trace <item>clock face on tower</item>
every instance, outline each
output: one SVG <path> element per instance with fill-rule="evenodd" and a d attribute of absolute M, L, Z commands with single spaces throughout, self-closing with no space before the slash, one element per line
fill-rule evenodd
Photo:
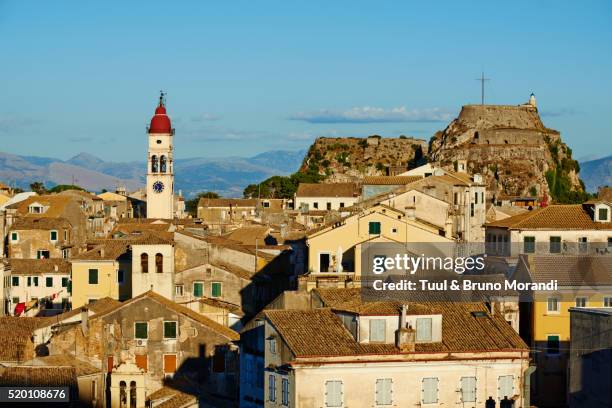
<path fill-rule="evenodd" d="M 157 193 L 161 193 L 164 189 L 164 185 L 161 181 L 157 181 L 153 183 L 152 187 L 154 192 Z"/>

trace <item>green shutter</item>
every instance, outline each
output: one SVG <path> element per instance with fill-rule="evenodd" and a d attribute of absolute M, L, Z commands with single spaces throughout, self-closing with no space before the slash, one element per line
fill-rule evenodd
<path fill-rule="evenodd" d="M 138 339 L 147 339 L 148 337 L 148 324 L 145 322 L 136 322 L 135 325 L 135 338 Z"/>
<path fill-rule="evenodd" d="M 53 285 L 53 278 L 51 277 L 46 277 L 46 287 L 52 287 Z"/>
<path fill-rule="evenodd" d="M 176 330 L 177 322 L 172 321 L 170 322 L 164 322 L 164 338 L 176 338 L 177 336 Z"/>
<path fill-rule="evenodd" d="M 202 297 L 203 295 L 203 283 L 199 282 L 195 282 L 193 285 L 193 293 L 194 297 Z"/>
<path fill-rule="evenodd" d="M 98 284 L 98 270 L 96 269 L 89 269 L 89 284 Z"/>
<path fill-rule="evenodd" d="M 219 282 L 213 282 L 212 285 L 211 296 L 214 297 L 220 297 L 221 295 L 221 283 Z"/>
<path fill-rule="evenodd" d="M 379 235 L 381 232 L 381 223 L 379 222 L 369 222 L 369 234 L 374 235 Z"/>

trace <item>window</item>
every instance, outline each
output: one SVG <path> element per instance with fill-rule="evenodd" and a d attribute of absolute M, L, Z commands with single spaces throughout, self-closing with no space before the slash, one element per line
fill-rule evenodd
<path fill-rule="evenodd" d="M 57 241 L 58 237 L 58 232 L 54 230 L 53 230 L 51 231 L 50 232 L 50 241 Z"/>
<path fill-rule="evenodd" d="M 166 354 L 164 355 L 163 366 L 164 374 L 173 374 L 176 372 L 177 362 L 177 356 L 174 354 Z"/>
<path fill-rule="evenodd" d="M 275 354 L 276 352 L 276 339 L 273 337 L 269 337 L 267 340 L 268 346 L 268 350 L 271 352 L 269 353 Z"/>
<path fill-rule="evenodd" d="M 265 201 L 262 203 L 264 208 L 269 208 L 270 206 L 270 202 L 266 201 Z"/>
<path fill-rule="evenodd" d="M 98 284 L 98 270 L 96 269 L 89 269 L 89 284 Z"/>
<path fill-rule="evenodd" d="M 458 204 L 458 194 L 456 191 L 454 194 L 453 202 L 454 204 Z"/>
<path fill-rule="evenodd" d="M 70 250 L 66 248 L 64 249 L 62 249 L 62 258 L 65 259 L 69 258 L 70 256 Z"/>
<path fill-rule="evenodd" d="M 28 276 L 27 279 L 27 287 L 31 287 L 32 285 L 32 277 Z"/>
<path fill-rule="evenodd" d="M 385 342 L 386 338 L 386 321 L 383 319 L 371 319 L 369 323 L 370 329 L 370 334 L 369 338 L 370 342 Z"/>
<path fill-rule="evenodd" d="M 559 301 L 557 298 L 553 297 L 547 299 L 547 311 L 550 313 L 558 313 L 559 311 Z"/>
<path fill-rule="evenodd" d="M 549 252 L 552 253 L 560 253 L 561 251 L 561 237 L 557 236 L 552 236 L 554 237 L 550 237 L 550 243 Z"/>
<path fill-rule="evenodd" d="M 33 286 L 38 287 L 38 283 L 39 283 L 38 277 L 33 277 Z"/>
<path fill-rule="evenodd" d="M 49 259 L 49 251 L 47 250 L 38 250 L 37 253 L 37 259 Z"/>
<path fill-rule="evenodd" d="M 222 290 L 222 286 L 221 282 L 212 282 L 211 287 L 211 297 L 215 298 L 217 297 L 221 297 Z"/>
<path fill-rule="evenodd" d="M 498 376 L 498 396 L 500 400 L 504 399 L 506 397 L 510 400 L 514 395 L 514 387 L 513 382 L 514 380 L 513 375 L 508 375 L 504 376 Z"/>
<path fill-rule="evenodd" d="M 118 270 L 117 275 L 117 282 L 121 284 L 123 284 L 125 279 L 124 272 L 123 270 Z"/>
<path fill-rule="evenodd" d="M 326 208 L 328 211 L 332 209 L 332 205 L 331 202 L 327 202 L 326 204 Z"/>
<path fill-rule="evenodd" d="M 141 269 L 142 273 L 148 273 L 148 254 L 144 253 L 140 255 L 142 256 L 141 257 L 140 259 Z"/>
<path fill-rule="evenodd" d="M 64 237 L 64 241 L 67 241 L 68 239 L 68 230 L 64 230 L 64 235 L 63 233 Z"/>
<path fill-rule="evenodd" d="M 17 242 L 19 238 L 19 236 L 17 232 L 12 232 L 11 235 L 11 241 L 13 242 Z"/>
<path fill-rule="evenodd" d="M 393 234 L 396 234 L 397 232 L 397 228 L 393 227 L 391 230 L 392 235 Z"/>
<path fill-rule="evenodd" d="M 147 371 L 148 367 L 148 362 L 147 355 L 145 354 L 136 354 L 135 357 L 136 366 L 139 368 L 144 369 L 142 370 Z"/>
<path fill-rule="evenodd" d="M 134 326 L 135 332 L 134 338 L 138 339 L 147 339 L 148 337 L 148 323 L 146 322 L 135 322 Z"/>
<path fill-rule="evenodd" d="M 288 379 L 284 378 L 282 380 L 282 405 L 285 406 L 289 406 L 289 383 Z"/>
<path fill-rule="evenodd" d="M 575 302 L 575 307 L 579 308 L 583 308 L 587 307 L 587 298 L 585 297 L 576 297 Z"/>
<path fill-rule="evenodd" d="M 560 344 L 560 339 L 558 335 L 548 335 L 547 338 L 547 348 L 546 353 L 550 355 L 557 355 L 559 354 Z"/>
<path fill-rule="evenodd" d="M 535 237 L 531 236 L 525 236 L 524 239 L 524 253 L 535 253 Z"/>
<path fill-rule="evenodd" d="M 320 272 L 329 272 L 330 264 L 330 254 L 326 253 L 321 253 L 319 256 L 319 266 Z"/>
<path fill-rule="evenodd" d="M 98 299 L 96 298 L 89 298 L 88 300 L 88 304 L 90 304 L 90 305 L 95 303 Z"/>
<path fill-rule="evenodd" d="M 45 286 L 48 287 L 53 287 L 53 277 L 46 277 L 45 282 Z"/>
<path fill-rule="evenodd" d="M 392 379 L 388 378 L 383 379 L 377 379 L 376 384 L 375 391 L 376 405 L 392 405 L 393 401 L 392 400 Z"/>
<path fill-rule="evenodd" d="M 325 381 L 325 407 L 342 407 L 343 393 L 343 385 L 342 381 L 337 380 Z"/>
<path fill-rule="evenodd" d="M 64 277 L 61 278 L 61 283 L 62 287 L 68 287 L 68 283 L 69 279 L 70 278 Z"/>
<path fill-rule="evenodd" d="M 606 208 L 600 208 L 598 212 L 598 219 L 601 221 L 607 221 L 608 217 L 608 209 Z"/>
<path fill-rule="evenodd" d="M 183 296 L 183 289 L 184 289 L 183 285 L 175 285 L 175 295 L 178 296 Z"/>
<path fill-rule="evenodd" d="M 17 304 L 18 304 L 20 299 L 18 298 L 20 297 L 13 297 L 12 299 L 12 303 L 16 305 Z"/>
<path fill-rule="evenodd" d="M 474 203 L 477 204 L 478 204 L 478 192 L 474 192 Z"/>
<path fill-rule="evenodd" d="M 374 235 L 379 235 L 381 232 L 381 223 L 379 222 L 369 222 L 369 234 Z"/>
<path fill-rule="evenodd" d="M 423 378 L 422 383 L 422 404 L 432 404 L 438 402 L 438 382 L 439 382 L 438 378 Z"/>
<path fill-rule="evenodd" d="M 164 328 L 164 339 L 176 339 L 177 337 L 177 322 L 175 321 L 165 321 L 163 322 Z"/>
<path fill-rule="evenodd" d="M 274 374 L 270 374 L 268 378 L 269 378 L 269 380 L 268 387 L 269 387 L 268 391 L 269 397 L 269 401 L 274 402 L 276 401 L 276 378 Z"/>
<path fill-rule="evenodd" d="M 432 318 L 416 318 L 416 342 L 432 342 Z"/>
<path fill-rule="evenodd" d="M 587 237 L 580 237 L 578 240 L 578 248 L 580 253 L 586 253 L 588 249 L 588 241 Z"/>
<path fill-rule="evenodd" d="M 196 297 L 202 297 L 203 295 L 203 282 L 194 282 L 193 285 L 193 296 Z"/>
<path fill-rule="evenodd" d="M 461 394 L 462 402 L 476 402 L 476 377 L 461 377 Z"/>
<path fill-rule="evenodd" d="M 340 208 L 344 208 L 345 206 L 344 202 L 340 202 L 339 205 Z"/>
<path fill-rule="evenodd" d="M 16 287 L 18 287 L 20 283 L 19 281 L 19 277 L 17 276 L 13 276 L 12 279 L 11 286 Z"/>
<path fill-rule="evenodd" d="M 318 202 L 314 202 L 313 205 L 313 207 L 314 209 L 318 209 Z"/>
<path fill-rule="evenodd" d="M 155 256 L 155 261 L 156 273 L 163 273 L 163 256 L 161 253 L 157 253 Z"/>
<path fill-rule="evenodd" d="M 470 203 L 470 216 L 473 217 L 474 217 L 475 212 L 474 209 L 475 211 L 474 203 Z"/>
<path fill-rule="evenodd" d="M 612 308 L 612 297 L 610 296 L 605 296 L 603 299 L 603 307 L 608 308 Z"/>

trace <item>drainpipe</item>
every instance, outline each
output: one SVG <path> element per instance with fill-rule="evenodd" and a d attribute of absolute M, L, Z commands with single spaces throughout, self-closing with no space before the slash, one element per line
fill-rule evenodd
<path fill-rule="evenodd" d="M 523 398 L 524 399 L 523 404 L 524 408 L 528 408 L 531 406 L 530 401 L 530 383 L 531 383 L 530 379 L 531 375 L 535 372 L 536 368 L 536 366 L 530 366 L 525 370 L 524 375 Z"/>

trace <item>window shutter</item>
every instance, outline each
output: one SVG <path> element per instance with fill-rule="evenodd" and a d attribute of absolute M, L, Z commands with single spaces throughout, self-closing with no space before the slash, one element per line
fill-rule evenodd
<path fill-rule="evenodd" d="M 462 377 L 461 380 L 462 402 L 476 402 L 476 377 Z"/>
<path fill-rule="evenodd" d="M 392 379 L 376 379 L 376 405 L 392 405 Z"/>
<path fill-rule="evenodd" d="M 423 394 L 423 403 L 427 404 L 428 403 L 438 403 L 438 378 L 424 378 L 422 383 L 423 389 L 422 388 Z"/>
<path fill-rule="evenodd" d="M 342 407 L 342 381 L 326 381 L 326 407 Z"/>
<path fill-rule="evenodd" d="M 386 339 L 386 323 L 384 319 L 371 319 L 370 322 L 370 336 L 369 338 L 371 342 L 384 342 Z"/>
<path fill-rule="evenodd" d="M 498 396 L 500 400 L 505 399 L 503 398 L 507 396 L 509 400 L 514 395 L 513 386 L 513 375 L 509 375 L 505 376 L 500 376 L 498 380 L 498 388 L 499 392 Z"/>
<path fill-rule="evenodd" d="M 432 341 L 432 318 L 416 318 L 416 340 L 423 342 Z"/>

